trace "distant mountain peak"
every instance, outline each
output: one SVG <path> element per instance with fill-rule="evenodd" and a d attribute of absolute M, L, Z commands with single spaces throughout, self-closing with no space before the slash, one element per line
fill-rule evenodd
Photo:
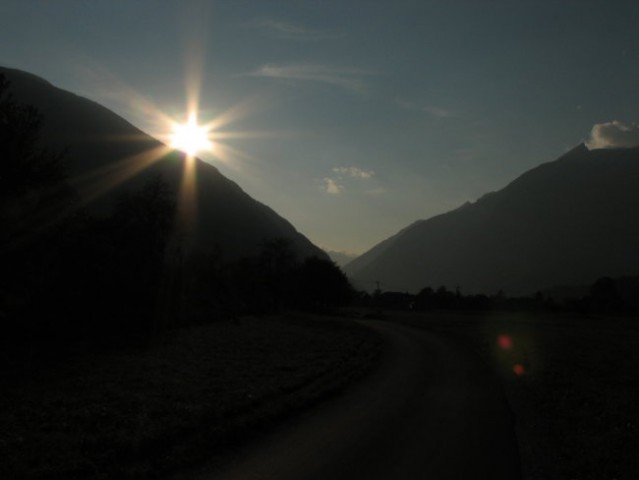
<path fill-rule="evenodd" d="M 374 247 L 346 266 L 345 270 L 359 287 L 367 288 L 379 279 L 388 290 L 417 291 L 426 286 L 460 287 L 464 293 L 492 293 L 503 290 L 509 294 L 526 294 L 558 284 L 590 284 L 602 276 L 620 277 L 639 274 L 639 222 L 635 221 L 639 207 L 639 148 L 589 150 L 584 144 L 579 144 L 555 161 L 542 164 L 524 173 L 501 190 L 484 195 L 478 200 L 444 214 L 416 222 Z"/>

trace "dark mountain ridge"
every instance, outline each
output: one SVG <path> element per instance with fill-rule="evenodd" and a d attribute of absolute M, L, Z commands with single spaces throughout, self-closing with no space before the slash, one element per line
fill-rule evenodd
<path fill-rule="evenodd" d="M 426 286 L 446 285 L 451 288 L 460 287 L 465 293 L 494 293 L 500 289 L 509 294 L 527 294 L 556 284 L 590 284 L 603 275 L 617 277 L 639 273 L 639 223 L 635 220 L 639 205 L 639 148 L 623 149 L 589 150 L 582 143 L 555 161 L 543 164 L 525 173 L 501 190 L 486 195 L 475 202 L 447 213 L 417 222 L 372 249 L 344 268 L 359 287 L 370 289 L 375 280 L 381 281 L 385 289 L 417 291 Z"/>
<path fill-rule="evenodd" d="M 14 69 L 0 67 L 0 73 L 10 81 L 9 91 L 15 100 L 35 107 L 45 117 L 40 142 L 45 148 L 65 150 L 71 184 L 92 211 L 107 211 L 121 193 L 139 188 L 150 178 L 159 173 L 175 193 L 180 191 L 185 161 L 184 153 L 163 149 L 163 144 L 145 133 L 111 111 L 97 103 L 61 89 L 34 75 Z M 257 254 L 264 241 L 276 238 L 287 238 L 298 257 L 318 256 L 327 259 L 326 254 L 301 234 L 287 221 L 267 206 L 251 198 L 234 182 L 226 178 L 212 165 L 196 159 L 193 204 L 196 222 L 186 235 L 188 246 L 197 251 L 216 251 L 228 260 Z"/>

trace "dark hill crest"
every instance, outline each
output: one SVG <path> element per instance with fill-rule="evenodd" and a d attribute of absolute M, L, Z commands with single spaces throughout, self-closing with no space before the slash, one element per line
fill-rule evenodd
<path fill-rule="evenodd" d="M 10 93 L 16 101 L 33 106 L 45 117 L 40 143 L 50 149 L 65 149 L 72 183 L 93 211 L 107 211 L 120 193 L 140 188 L 149 179 L 160 174 L 174 191 L 179 191 L 183 171 L 184 155 L 175 151 L 168 151 L 157 161 L 146 167 L 143 152 L 161 149 L 162 144 L 113 112 L 95 102 L 56 87 L 35 75 L 17 70 L 0 67 L 0 73 L 10 81 Z M 212 165 L 196 159 L 196 194 L 197 225 L 190 234 L 189 242 L 194 249 L 201 251 L 218 250 L 227 260 L 257 254 L 265 240 L 276 238 L 288 238 L 295 253 L 301 258 L 315 255 L 326 259 L 326 254 L 295 229 L 290 223 L 267 206 L 250 197 L 234 182 L 226 178 Z"/>

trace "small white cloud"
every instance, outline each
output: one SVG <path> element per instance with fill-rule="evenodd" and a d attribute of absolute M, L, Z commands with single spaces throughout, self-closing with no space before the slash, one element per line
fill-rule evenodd
<path fill-rule="evenodd" d="M 331 177 L 326 177 L 322 179 L 322 187 L 326 192 L 334 194 L 339 194 L 345 191 L 344 183 L 348 186 L 349 192 L 357 192 L 368 195 L 374 196 L 386 193 L 386 189 L 376 185 L 375 174 L 374 170 L 367 170 L 354 166 L 348 167 L 335 167 L 331 169 L 335 175 Z"/>
<path fill-rule="evenodd" d="M 337 195 L 343 192 L 344 188 L 343 185 L 339 184 L 336 180 L 328 177 L 327 177 L 322 180 L 322 185 L 324 189 L 327 193 Z"/>
<path fill-rule="evenodd" d="M 371 170 L 364 170 L 354 166 L 349 167 L 337 167 L 333 168 L 333 172 L 343 175 L 356 178 L 364 179 L 368 179 L 372 178 L 375 174 L 375 172 Z"/>
<path fill-rule="evenodd" d="M 346 90 L 362 93 L 367 90 L 367 86 L 361 77 L 372 75 L 372 73 L 364 70 L 350 67 L 339 67 L 324 65 L 315 65 L 311 64 L 299 65 L 276 65 L 266 64 L 248 75 L 258 77 L 264 77 L 282 80 L 323 83 L 342 88 Z"/>
<path fill-rule="evenodd" d="M 595 149 L 614 148 L 630 148 L 639 146 L 639 126 L 635 124 L 629 125 L 617 120 L 613 121 L 594 125 L 591 131 L 590 137 L 586 142 L 586 146 L 591 150 Z"/>

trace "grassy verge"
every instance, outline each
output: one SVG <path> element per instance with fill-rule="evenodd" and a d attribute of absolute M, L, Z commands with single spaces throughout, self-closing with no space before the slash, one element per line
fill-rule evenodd
<path fill-rule="evenodd" d="M 158 478 L 201 461 L 221 458 L 232 449 L 258 435 L 276 422 L 301 410 L 344 387 L 367 372 L 377 359 L 381 342 L 372 331 L 351 323 L 307 316 L 286 316 L 276 318 L 242 319 L 179 331 L 159 344 L 140 351 L 94 355 L 65 361 L 48 368 L 6 367 L 0 372 L 3 390 L 0 400 L 0 478 L 58 479 L 91 478 Z"/>
<path fill-rule="evenodd" d="M 524 478 L 528 480 L 577 479 L 639 479 L 639 318 L 561 316 L 505 313 L 473 315 L 428 313 L 424 314 L 389 314 L 387 319 L 454 336 L 476 350 L 501 378 L 506 393 L 516 416 Z"/>

